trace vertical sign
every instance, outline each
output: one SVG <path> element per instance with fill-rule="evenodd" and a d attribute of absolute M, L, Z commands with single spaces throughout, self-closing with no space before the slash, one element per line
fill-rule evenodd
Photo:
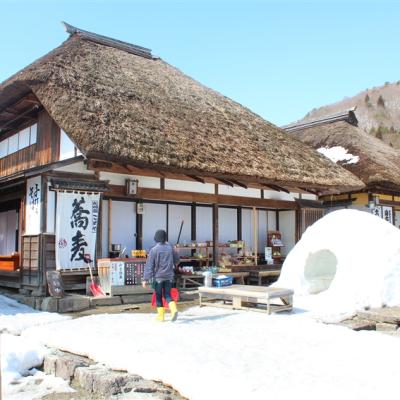
<path fill-rule="evenodd" d="M 388 206 L 382 206 L 382 218 L 391 223 L 392 225 L 393 223 L 393 208 Z"/>
<path fill-rule="evenodd" d="M 31 178 L 27 180 L 26 192 L 25 221 L 25 234 L 30 235 L 35 235 L 41 233 L 41 201 L 42 197 L 41 188 L 41 176 L 36 176 L 38 177 Z"/>
<path fill-rule="evenodd" d="M 371 209 L 372 214 L 381 218 L 392 224 L 394 223 L 393 216 L 393 207 L 389 206 L 375 206 L 375 207 Z"/>
<path fill-rule="evenodd" d="M 88 257 L 94 261 L 95 256 L 96 242 L 99 213 L 99 194 L 93 194 L 69 193 L 57 192 L 57 199 L 56 222 L 56 265 L 57 269 L 86 268 L 85 258 Z"/>

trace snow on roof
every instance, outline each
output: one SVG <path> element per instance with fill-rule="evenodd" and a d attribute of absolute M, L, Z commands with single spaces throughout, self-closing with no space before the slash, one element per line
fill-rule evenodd
<path fill-rule="evenodd" d="M 314 309 L 317 315 L 323 316 L 322 320 L 328 320 L 332 317 L 336 318 L 342 314 L 353 314 L 356 310 L 372 307 L 392 306 L 400 304 L 400 230 L 388 222 L 367 212 L 347 209 L 332 212 L 316 222 L 306 230 L 301 239 L 288 255 L 283 265 L 281 275 L 275 286 L 294 289 L 296 295 L 308 295 L 306 308 Z M 299 299 L 293 306 L 299 307 L 303 300 Z"/>
<path fill-rule="evenodd" d="M 339 162 L 340 161 L 345 161 L 344 164 L 354 164 L 358 163 L 359 159 L 359 156 L 354 155 L 350 153 L 347 152 L 349 151 L 341 146 L 335 146 L 333 147 L 321 147 L 317 149 L 317 151 L 325 156 L 335 163 Z"/>

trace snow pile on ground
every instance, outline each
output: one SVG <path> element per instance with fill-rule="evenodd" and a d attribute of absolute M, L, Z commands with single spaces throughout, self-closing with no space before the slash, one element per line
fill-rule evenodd
<path fill-rule="evenodd" d="M 40 312 L 18 302 L 10 298 L 0 295 L 0 333 L 5 332 L 14 334 L 18 334 L 23 330 L 31 326 L 36 325 L 48 324 L 48 323 L 61 321 L 71 318 L 67 316 L 62 316 L 56 313 Z"/>
<path fill-rule="evenodd" d="M 302 304 L 307 308 L 322 314 L 351 313 L 358 309 L 396 305 L 400 304 L 400 230 L 384 220 L 366 212 L 351 210 L 341 210 L 330 213 L 316 222 L 306 230 L 301 239 L 291 251 L 285 260 L 280 277 L 274 286 L 294 289 L 296 295 L 315 294 L 307 299 L 295 298 L 295 306 Z"/>
<path fill-rule="evenodd" d="M 341 146 L 334 146 L 332 147 L 322 147 L 317 149 L 317 151 L 325 156 L 335 163 L 339 161 L 345 161 L 344 165 L 345 164 L 354 164 L 358 163 L 359 159 L 359 156 L 356 156 L 350 153 L 347 152 L 349 151 Z"/>
<path fill-rule="evenodd" d="M 176 323 L 155 323 L 155 314 L 129 314 L 95 315 L 26 330 L 23 336 L 40 340 L 49 345 L 63 350 L 88 356 L 115 369 L 124 369 L 149 379 L 158 379 L 170 384 L 183 395 L 193 400 L 200 399 L 258 399 L 267 398 L 289 399 L 306 396 L 310 400 L 347 398 L 364 400 L 380 398 L 397 392 L 400 373 L 397 360 L 400 356 L 399 339 L 374 332 L 355 332 L 343 327 L 323 324 L 307 317 L 305 313 L 273 315 L 253 312 L 221 310 L 210 307 L 195 308 L 181 313 Z"/>
<path fill-rule="evenodd" d="M 33 368 L 42 365 L 44 357 L 47 353 L 48 349 L 39 343 L 36 339 L 32 339 L 3 333 L 0 337 L 1 361 L 1 378 L 4 398 L 11 400 L 28 399 L 39 399 L 47 394 L 57 392 L 69 392 L 73 391 L 65 381 L 61 379 L 46 375 L 42 372 Z"/>
<path fill-rule="evenodd" d="M 33 368 L 41 365 L 48 350 L 43 345 L 39 345 L 37 341 L 8 334 L 3 334 L 0 336 L 2 379 L 7 384 L 29 374 L 29 370 Z"/>

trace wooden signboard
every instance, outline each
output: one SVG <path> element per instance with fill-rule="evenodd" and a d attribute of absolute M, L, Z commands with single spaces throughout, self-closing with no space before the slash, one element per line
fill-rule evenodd
<path fill-rule="evenodd" d="M 65 291 L 60 271 L 47 271 L 46 274 L 49 292 L 52 297 L 60 298 L 65 296 Z"/>

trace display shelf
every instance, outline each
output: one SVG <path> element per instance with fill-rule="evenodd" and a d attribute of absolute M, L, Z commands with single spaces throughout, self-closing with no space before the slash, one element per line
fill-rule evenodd
<path fill-rule="evenodd" d="M 284 258 L 281 251 L 284 246 L 283 242 L 282 241 L 282 235 L 280 231 L 268 231 L 267 234 L 267 247 L 271 247 L 271 258 L 274 260 L 280 260 Z"/>

